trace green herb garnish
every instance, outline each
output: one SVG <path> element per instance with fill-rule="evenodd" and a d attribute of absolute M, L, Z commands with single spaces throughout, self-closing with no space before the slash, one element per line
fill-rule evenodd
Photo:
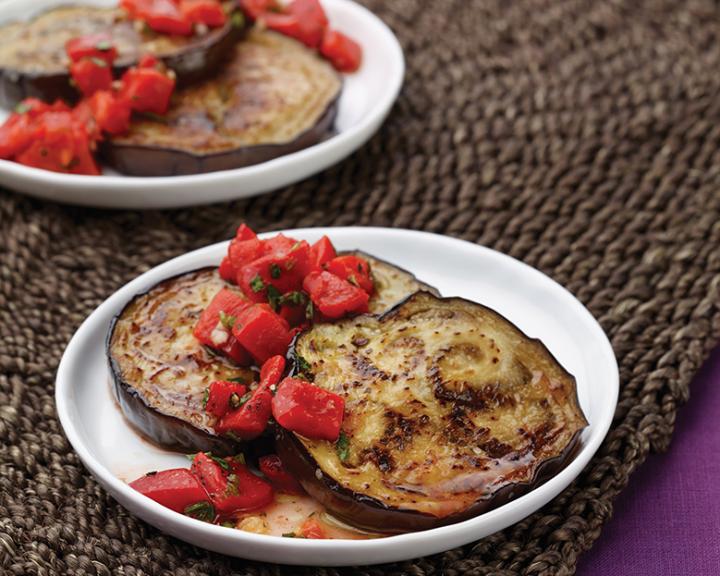
<path fill-rule="evenodd" d="M 280 303 L 284 305 L 290 305 L 294 306 L 302 304 L 305 300 L 306 296 L 303 292 L 299 291 L 294 291 L 286 294 L 281 297 Z"/>
<path fill-rule="evenodd" d="M 281 273 L 281 269 L 279 265 L 273 262 L 270 266 L 270 274 L 273 279 L 276 279 L 280 277 Z"/>
<path fill-rule="evenodd" d="M 227 379 L 228 382 L 240 383 L 242 384 L 246 383 L 246 379 L 244 377 L 238 376 L 239 377 L 235 377 Z"/>
<path fill-rule="evenodd" d="M 305 373 L 310 372 L 312 367 L 308 361 L 303 357 L 297 354 L 296 359 L 296 364 L 300 372 Z"/>
<path fill-rule="evenodd" d="M 184 514 L 190 517 L 207 522 L 212 522 L 215 517 L 215 511 L 213 505 L 206 501 L 203 501 L 189 506 L 184 509 Z"/>
<path fill-rule="evenodd" d="M 224 460 L 224 459 L 214 455 L 210 452 L 205 452 L 205 455 L 212 459 L 213 461 L 219 465 L 222 469 L 227 471 L 230 470 L 230 466 L 227 461 Z"/>
<path fill-rule="evenodd" d="M 278 289 L 271 284 L 267 284 L 267 292 L 268 302 L 273 310 L 277 312 L 279 310 L 282 296 Z"/>
<path fill-rule="evenodd" d="M 107 66 L 107 62 L 99 58 L 95 57 L 90 57 L 90 61 L 97 66 L 102 68 L 106 68 Z"/>
<path fill-rule="evenodd" d="M 283 532 L 282 537 L 291 538 L 305 538 L 305 536 L 298 534 L 297 534 L 294 532 L 287 532 L 289 533 L 284 533 Z"/>
<path fill-rule="evenodd" d="M 345 433 L 341 431 L 337 441 L 336 442 L 336 451 L 340 460 L 343 462 L 345 462 L 349 456 L 349 452 L 350 444 L 349 439 Z"/>
<path fill-rule="evenodd" d="M 238 28 L 242 28 L 245 24 L 245 17 L 241 12 L 237 11 L 232 14 L 231 19 L 231 23 L 233 27 Z"/>
<path fill-rule="evenodd" d="M 23 114 L 31 110 L 31 106 L 23 102 L 19 102 L 14 109 L 15 112 L 19 114 Z"/>
<path fill-rule="evenodd" d="M 314 316 L 314 306 L 312 300 L 309 300 L 306 306 L 305 313 L 305 315 L 308 320 L 312 320 Z"/>
<path fill-rule="evenodd" d="M 231 331 L 234 326 L 236 321 L 236 316 L 229 315 L 222 311 L 220 311 L 219 316 L 221 324 L 227 329 Z"/>
<path fill-rule="evenodd" d="M 101 51 L 107 51 L 111 50 L 112 46 L 113 46 L 111 42 L 108 40 L 101 40 L 95 45 L 96 49 L 97 49 Z"/>
<path fill-rule="evenodd" d="M 251 280 L 250 285 L 251 289 L 256 293 L 261 291 L 266 287 L 260 275 L 258 274 Z"/>
<path fill-rule="evenodd" d="M 206 387 L 203 393 L 203 399 L 202 404 L 203 402 L 203 408 L 206 408 L 209 400 L 209 387 Z"/>
<path fill-rule="evenodd" d="M 235 524 L 233 522 L 229 521 L 223 521 L 221 524 L 221 526 L 228 528 L 235 528 Z"/>

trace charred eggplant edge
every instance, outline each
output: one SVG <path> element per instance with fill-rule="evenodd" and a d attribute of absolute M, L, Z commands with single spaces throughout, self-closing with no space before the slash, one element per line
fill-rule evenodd
<path fill-rule="evenodd" d="M 339 98 L 343 88 L 330 103 L 317 122 L 294 139 L 286 143 L 245 146 L 213 153 L 200 154 L 181 149 L 151 145 L 127 144 L 109 139 L 100 144 L 100 155 L 105 164 L 124 174 L 136 176 L 170 176 L 198 174 L 240 168 L 262 163 L 284 155 L 298 151 L 318 143 L 331 133 L 337 115 Z"/>
<path fill-rule="evenodd" d="M 574 401 L 585 424 L 577 430 L 561 453 L 554 457 L 544 460 L 536 469 L 532 479 L 528 482 L 518 482 L 505 485 L 489 496 L 478 500 L 463 511 L 442 518 L 412 510 L 404 510 L 389 506 L 375 498 L 346 489 L 335 480 L 323 474 L 316 462 L 296 435 L 279 427 L 276 430 L 276 451 L 290 473 L 299 480 L 304 489 L 313 497 L 341 520 L 359 528 L 389 534 L 430 529 L 463 521 L 503 505 L 513 499 L 528 493 L 554 477 L 573 460 L 581 445 L 581 433 L 589 425 L 578 399 L 576 378 L 566 370 L 540 339 L 530 337 L 504 316 L 491 308 L 461 297 L 447 297 L 444 301 L 469 303 L 494 313 L 514 327 L 524 338 L 541 346 L 574 384 Z M 381 321 L 395 314 L 399 308 L 420 294 L 426 293 L 437 298 L 437 294 L 425 291 L 419 291 L 405 298 L 387 311 L 379 315 L 367 314 Z M 289 348 L 288 359 L 291 364 L 290 376 L 300 373 L 296 350 L 297 342 L 308 330 L 296 335 Z"/>
<path fill-rule="evenodd" d="M 186 86 L 211 77 L 224 62 L 232 47 L 245 36 L 251 27 L 246 18 L 241 26 L 235 26 L 232 21 L 232 15 L 240 12 L 235 10 L 228 18 L 221 34 L 200 39 L 177 53 L 162 58 L 163 62 L 176 73 L 178 87 Z M 33 97 L 49 102 L 60 99 L 70 103 L 76 102 L 80 97 L 78 91 L 71 85 L 69 72 L 55 73 L 24 72 L 16 69 L 0 67 L 0 106 L 11 107 L 26 98 Z M 112 67 L 116 78 L 137 62 L 124 61 Z M 205 52 L 204 57 L 199 57 L 201 52 Z"/>
<path fill-rule="evenodd" d="M 112 318 L 105 340 L 105 350 L 111 376 L 113 393 L 125 418 L 146 437 L 164 447 L 188 452 L 209 451 L 221 456 L 236 454 L 241 444 L 233 440 L 208 433 L 179 418 L 162 413 L 146 404 L 140 392 L 122 377 L 119 367 L 112 353 L 112 339 L 119 319 L 131 304 L 163 283 L 171 281 L 186 275 L 216 269 L 216 266 L 207 266 L 179 273 L 163 279 L 143 291 L 132 296 Z"/>

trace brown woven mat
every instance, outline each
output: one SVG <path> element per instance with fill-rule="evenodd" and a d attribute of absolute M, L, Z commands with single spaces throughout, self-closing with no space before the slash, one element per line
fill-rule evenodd
<path fill-rule="evenodd" d="M 613 428 L 601 450 L 575 484 L 544 509 L 511 528 L 461 549 L 403 564 L 363 569 L 356 573 L 429 575 L 573 573 L 578 555 L 593 543 L 612 511 L 612 501 L 649 452 L 668 447 L 678 405 L 687 400 L 691 378 L 720 335 L 720 7 L 710 1 L 465 1 L 377 0 L 369 3 L 397 32 L 406 50 L 408 70 L 405 88 L 385 127 L 364 149 L 325 174 L 276 193 L 229 205 L 162 213 L 105 212 L 61 207 L 0 191 L 0 569 L 6 574 L 348 574 L 354 571 L 277 568 L 214 555 L 163 535 L 122 510 L 89 476 L 69 446 L 55 417 L 53 377 L 64 346 L 85 316 L 124 283 L 155 264 L 191 249 L 228 237 L 242 218 L 261 231 L 294 226 L 362 224 L 416 228 L 454 235 L 501 250 L 542 270 L 569 288 L 588 306 L 609 334 L 620 363 L 622 391 Z"/>

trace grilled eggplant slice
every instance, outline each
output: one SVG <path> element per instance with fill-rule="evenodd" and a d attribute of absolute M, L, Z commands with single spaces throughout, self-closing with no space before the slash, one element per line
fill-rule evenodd
<path fill-rule="evenodd" d="M 389 533 L 430 528 L 463 520 L 488 510 L 532 489 L 562 469 L 573 456 L 587 422 L 577 401 L 575 379 L 561 367 L 541 342 L 529 338 L 505 318 L 486 307 L 458 298 L 441 299 L 421 291 L 378 318 L 368 315 L 329 324 L 318 324 L 297 337 L 291 352 L 297 370 L 312 378 L 315 384 L 343 396 L 346 403 L 342 450 L 332 442 L 311 440 L 279 429 L 275 447 L 289 470 L 299 479 L 308 492 L 342 520 L 357 527 Z"/>
<path fill-rule="evenodd" d="M 11 106 L 28 96 L 50 101 L 59 98 L 69 101 L 78 99 L 78 93 L 70 84 L 68 70 L 69 62 L 65 53 L 65 43 L 73 37 L 102 32 L 110 32 L 119 54 L 115 67 L 118 74 L 135 63 L 144 54 L 151 53 L 163 60 L 176 73 L 179 85 L 186 85 L 213 75 L 236 43 L 245 34 L 247 28 L 241 13 L 237 9 L 223 27 L 189 37 L 168 36 L 139 28 L 118 9 L 93 6 L 63 6 L 42 13 L 27 22 L 14 22 L 0 27 L 0 37 L 4 38 L 0 46 L 0 105 Z"/>
<path fill-rule="evenodd" d="M 106 141 L 100 150 L 106 163 L 121 172 L 141 176 L 162 176 L 199 173 L 230 169 L 259 163 L 315 144 L 330 133 L 337 111 L 337 102 L 342 86 L 340 78 L 330 65 L 315 53 L 297 41 L 273 32 L 252 29 L 245 41 L 237 44 L 231 59 L 218 75 L 207 82 L 178 91 L 173 97 L 169 112 L 161 119 L 145 119 L 132 123 L 129 133 Z"/>
<path fill-rule="evenodd" d="M 254 381 L 253 372 L 209 351 L 194 338 L 192 331 L 201 313 L 221 288 L 230 286 L 220 278 L 215 268 L 205 268 L 165 280 L 148 291 L 133 298 L 113 321 L 107 340 L 107 349 L 116 397 L 126 418 L 151 439 L 162 445 L 190 452 L 209 451 L 219 454 L 232 454 L 238 447 L 231 439 L 217 436 L 213 430 L 215 418 L 204 411 L 204 392 L 213 380 L 240 378 L 249 383 Z"/>
<path fill-rule="evenodd" d="M 363 258 L 369 262 L 375 290 L 368 304 L 370 314 L 381 314 L 411 295 L 419 291 L 426 291 L 438 296 L 440 295 L 436 288 L 418 280 L 411 272 L 359 250 L 357 251 L 347 252 Z"/>

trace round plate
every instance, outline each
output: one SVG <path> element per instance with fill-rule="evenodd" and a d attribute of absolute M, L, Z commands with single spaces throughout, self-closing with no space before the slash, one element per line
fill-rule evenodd
<path fill-rule="evenodd" d="M 530 336 L 540 338 L 564 367 L 576 377 L 580 404 L 590 424 L 582 434 L 582 447 L 573 461 L 557 475 L 531 492 L 496 509 L 466 521 L 449 526 L 373 540 L 307 540 L 261 535 L 204 523 L 176 513 L 137 493 L 125 483 L 150 470 L 189 466 L 185 456 L 161 450 L 142 440 L 124 420 L 111 393 L 103 343 L 111 320 L 131 297 L 168 277 L 204 266 L 218 264 L 227 249 L 227 242 L 212 245 L 177 258 L 148 271 L 113 294 L 83 323 L 66 349 L 57 373 L 56 400 L 60 420 L 69 440 L 88 469 L 119 503 L 144 520 L 172 535 L 199 546 L 230 555 L 269 562 L 308 565 L 357 565 L 398 561 L 441 552 L 482 538 L 521 520 L 554 498 L 576 477 L 597 450 L 610 425 L 618 396 L 618 369 L 610 343 L 594 318 L 567 290 L 537 270 L 501 253 L 456 239 L 422 232 L 395 229 L 350 227 L 285 230 L 286 235 L 313 242 L 326 233 L 339 249 L 361 249 L 409 270 L 420 279 L 437 287 L 444 296 L 460 296 L 489 306 L 500 312 Z"/>
<path fill-rule="evenodd" d="M 358 72 L 343 76 L 344 83 L 335 124 L 336 135 L 314 146 L 253 166 L 198 175 L 161 177 L 130 177 L 105 169 L 102 176 L 68 175 L 24 166 L 10 161 L 0 160 L 0 179 L 5 187 L 34 196 L 61 202 L 99 207 L 143 209 L 168 208 L 210 203 L 248 197 L 283 187 L 323 170 L 343 159 L 366 142 L 378 129 L 398 95 L 404 75 L 404 58 L 398 41 L 386 25 L 365 8 L 349 0 L 321 0 L 333 27 L 352 36 L 363 47 L 363 65 Z M 56 5 L 81 3 L 75 0 L 34 0 L 29 10 L 27 0 L 4 0 L 0 5 L 0 23 L 27 18 Z M 82 0 L 83 4 L 112 6 L 117 4 L 117 0 Z M 9 112 L 0 108 L 0 124 Z"/>

